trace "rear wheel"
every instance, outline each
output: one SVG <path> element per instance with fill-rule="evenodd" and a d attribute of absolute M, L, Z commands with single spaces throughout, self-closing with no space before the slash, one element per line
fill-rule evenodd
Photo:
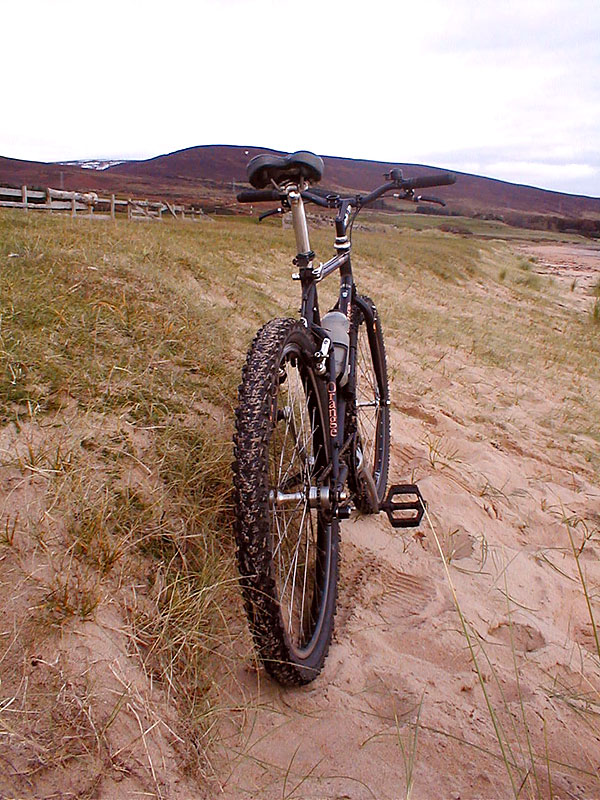
<path fill-rule="evenodd" d="M 234 480 L 235 485 L 238 557 L 247 614 L 257 648 L 267 671 L 283 684 L 303 684 L 315 678 L 321 670 L 331 640 L 337 588 L 338 560 L 338 522 L 328 514 L 328 470 L 330 459 L 330 439 L 323 385 L 313 369 L 314 343 L 301 323 L 288 319 L 271 320 L 257 335 L 248 355 L 239 392 L 239 406 L 236 413 Z"/>
<path fill-rule="evenodd" d="M 356 353 L 354 372 L 355 390 L 355 403 L 349 405 L 350 427 L 355 433 L 355 444 L 349 477 L 353 500 L 358 510 L 364 513 L 377 513 L 386 491 L 389 463 L 390 427 L 389 393 L 385 349 L 381 324 L 375 306 L 369 298 L 361 296 L 355 299 L 350 330 L 350 349 Z"/>

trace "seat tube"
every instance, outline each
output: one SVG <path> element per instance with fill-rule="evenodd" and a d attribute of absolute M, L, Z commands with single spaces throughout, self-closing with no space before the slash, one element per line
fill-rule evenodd
<path fill-rule="evenodd" d="M 308 229 L 304 204 L 300 193 L 297 189 L 293 189 L 288 192 L 288 198 L 290 203 L 292 216 L 292 221 L 296 239 L 297 251 L 300 254 L 307 254 L 311 252 Z"/>

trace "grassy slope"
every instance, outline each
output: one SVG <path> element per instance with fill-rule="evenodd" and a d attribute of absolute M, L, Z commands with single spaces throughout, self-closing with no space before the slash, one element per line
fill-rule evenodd
<path fill-rule="evenodd" d="M 570 241 L 582 243 L 589 242 L 585 237 L 575 234 L 565 234 L 553 231 L 531 230 L 515 227 L 504 222 L 459 216 L 445 216 L 433 214 L 424 214 L 410 213 L 405 210 L 400 214 L 374 212 L 370 214 L 371 219 L 390 225 L 396 224 L 403 229 L 423 230 L 432 229 L 445 229 L 450 232 L 476 235 L 483 238 L 490 239 L 517 240 Z"/>
<path fill-rule="evenodd" d="M 1 313 L 0 322 L 1 501 L 0 600 L 5 600 L 0 657 L 4 666 L 2 696 L 15 698 L 0 707 L 0 723 L 13 746 L 13 758 L 0 781 L 0 791 L 42 794 L 53 784 L 87 797 L 126 772 L 133 789 L 178 796 L 170 780 L 187 765 L 194 775 L 211 776 L 206 754 L 223 695 L 223 663 L 235 673 L 240 611 L 234 584 L 229 502 L 230 432 L 235 389 L 247 344 L 260 323 L 274 315 L 295 313 L 297 286 L 289 284 L 291 232 L 269 223 L 259 228 L 249 219 L 155 225 L 115 224 L 7 213 L 0 216 Z M 600 409 L 598 388 L 599 328 L 592 314 L 576 314 L 566 308 L 549 282 L 532 272 L 532 263 L 513 256 L 502 241 L 465 238 L 435 231 L 390 228 L 356 232 L 356 270 L 362 289 L 377 300 L 393 352 L 438 370 L 458 352 L 475 366 L 540 386 L 564 399 L 558 419 L 535 421 L 547 429 L 546 451 L 565 450 L 591 481 L 599 480 Z M 119 665 L 127 652 L 151 683 L 133 695 L 133 678 L 124 687 L 98 668 L 89 653 L 83 671 L 71 643 L 84 631 L 92 638 L 108 627 L 117 630 L 108 655 Z M 158 739 L 137 752 L 126 732 L 133 719 L 147 730 L 158 720 L 172 732 L 173 767 L 159 770 L 155 754 L 168 746 Z M 429 380 L 414 370 L 393 399 L 398 407 L 416 397 L 446 400 Z M 496 405 L 520 402 L 503 391 L 501 378 L 468 422 L 475 427 L 492 422 Z M 511 431 L 497 431 L 517 444 L 528 420 L 516 415 Z M 317 230 L 312 246 L 325 258 L 332 232 Z M 403 373 L 400 359 L 390 365 L 396 378 Z M 474 391 L 466 377 L 461 390 Z M 460 395 L 447 400 L 460 408 Z M 330 281 L 323 294 L 332 298 Z"/>

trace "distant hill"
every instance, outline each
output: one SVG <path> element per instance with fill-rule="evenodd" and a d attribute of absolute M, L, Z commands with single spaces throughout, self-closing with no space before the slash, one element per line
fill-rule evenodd
<path fill-rule="evenodd" d="M 170 199 L 212 207 L 236 207 L 235 193 L 246 180 L 245 168 L 249 159 L 258 153 L 277 152 L 266 148 L 220 145 L 208 145 L 189 148 L 142 161 L 128 161 L 97 170 L 72 165 L 31 162 L 0 157 L 0 183 L 15 185 L 49 185 L 85 191 L 112 192 L 141 197 Z M 579 229 L 585 232 L 600 234 L 600 199 L 555 192 L 464 173 L 456 173 L 458 181 L 454 186 L 435 189 L 436 193 L 448 202 L 448 213 L 500 217 L 514 224 L 529 224 L 538 227 Z M 408 177 L 446 169 L 424 165 L 372 161 L 325 156 L 324 187 L 338 190 L 365 191 L 377 186 L 391 167 L 400 166 Z"/>
<path fill-rule="evenodd" d="M 453 204 L 463 203 L 475 210 L 511 210 L 542 214 L 553 214 L 569 216 L 600 215 L 600 199 L 560 193 L 464 173 L 457 173 L 457 185 L 435 190 L 439 195 Z M 149 179 L 170 180 L 209 179 L 222 182 L 245 181 L 245 168 L 249 159 L 258 154 L 266 152 L 280 153 L 267 148 L 210 145 L 189 148 L 143 161 L 128 161 L 108 169 L 109 173 Z M 409 176 L 439 171 L 446 172 L 445 168 L 422 165 L 362 160 L 324 156 L 325 168 L 323 186 L 356 191 L 370 190 L 380 183 L 385 172 L 398 165 Z"/>

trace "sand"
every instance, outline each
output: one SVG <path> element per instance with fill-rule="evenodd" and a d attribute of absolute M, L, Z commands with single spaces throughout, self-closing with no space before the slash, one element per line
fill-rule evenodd
<path fill-rule="evenodd" d="M 599 620 L 600 552 L 600 489 L 583 454 L 597 444 L 580 434 L 567 449 L 553 428 L 562 402 L 549 378 L 473 364 L 464 351 L 441 352 L 439 359 L 427 364 L 405 354 L 398 341 L 388 337 L 388 363 L 403 365 L 393 371 L 391 481 L 417 481 L 428 503 L 428 517 L 418 531 L 394 531 L 383 516 L 344 521 L 338 610 L 334 638 L 323 673 L 308 687 L 289 690 L 272 683 L 256 666 L 240 603 L 230 611 L 229 625 L 240 632 L 235 675 L 224 678 L 219 721 L 203 781 L 186 774 L 176 711 L 165 691 L 140 669 L 125 620 L 108 595 L 95 619 L 66 630 L 50 652 L 40 648 L 21 670 L 25 687 L 1 683 L 0 703 L 38 691 L 41 722 L 49 720 L 45 740 L 11 737 L 10 768 L 20 774 L 19 797 L 98 797 L 103 799 L 220 797 L 226 800 L 451 798 L 455 800 L 497 800 L 514 797 L 600 799 L 600 669 L 593 629 L 572 551 L 571 533 Z M 590 306 L 589 287 L 599 279 L 600 252 L 591 246 L 522 243 L 514 247 L 540 272 L 552 274 L 561 288 L 560 302 L 578 312 Z M 33 582 L 18 578 L 25 572 L 41 579 L 34 549 L 25 570 L 15 556 L 3 554 L 5 581 L 0 592 L 5 618 L 23 619 L 40 596 Z M 33 521 L 48 513 L 45 481 L 35 472 L 25 481 L 17 469 L 4 475 L 5 502 L 29 512 Z M 83 743 L 80 757 L 65 762 L 59 786 L 40 782 L 30 791 L 29 765 L 38 751 L 59 757 L 60 738 L 69 735 Z M 108 721 L 102 731 L 94 729 L 94 716 L 85 713 L 93 699 Z M 9 653 L 16 664 L 36 643 L 33 637 Z M 88 686 L 101 685 L 103 693 L 91 699 Z M 419 394 L 405 388 L 419 384 L 427 388 Z M 1 440 L 4 449 L 19 443 Z"/>

